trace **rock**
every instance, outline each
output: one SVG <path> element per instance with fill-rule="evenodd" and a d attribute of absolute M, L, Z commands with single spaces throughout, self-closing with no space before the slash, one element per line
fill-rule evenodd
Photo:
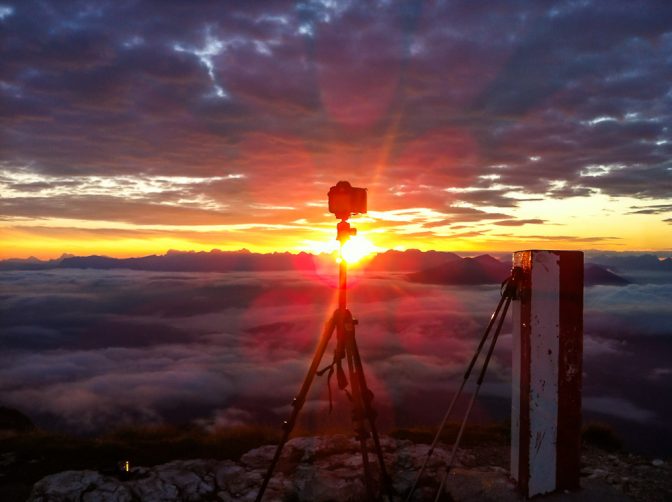
<path fill-rule="evenodd" d="M 271 445 L 249 451 L 237 462 L 230 460 L 180 460 L 151 467 L 134 467 L 128 477 L 120 479 L 93 471 L 68 471 L 45 477 L 34 485 L 29 500 L 33 502 L 60 501 L 104 501 L 115 502 L 142 501 L 254 501 L 276 448 Z M 295 438 L 288 442 L 265 492 L 264 501 L 331 502 L 352 502 L 368 499 L 358 441 L 348 436 L 327 437 Z M 651 462 L 639 457 L 607 456 L 599 452 L 583 459 L 583 471 L 589 475 L 582 479 L 582 489 L 577 492 L 549 494 L 548 501 L 640 501 L 665 500 L 655 497 L 661 493 L 669 493 L 668 464 L 658 459 Z M 454 465 L 447 479 L 442 500 L 461 502 L 493 501 L 516 502 L 523 500 L 508 477 L 506 448 L 483 451 L 476 449 L 458 451 L 457 457 L 470 467 Z M 419 470 L 426 459 L 429 446 L 382 436 L 381 443 L 386 470 L 390 476 L 395 494 L 390 502 L 402 502 L 415 481 Z M 415 502 L 434 500 L 452 447 L 438 444 L 411 500 Z M 369 462 L 376 491 L 382 477 L 371 440 L 369 446 Z M 500 465 L 484 465 L 484 459 Z"/>
<path fill-rule="evenodd" d="M 179 500 L 179 489 L 174 485 L 167 483 L 160 477 L 156 473 L 152 473 L 149 477 L 139 480 L 133 484 L 132 490 L 134 495 L 141 500 L 146 502 L 163 501 L 174 501 Z"/>
<path fill-rule="evenodd" d="M 367 499 L 364 485 L 359 476 L 354 475 L 353 471 L 344 469 L 333 471 L 305 468 L 297 470 L 296 477 L 294 481 L 299 501 L 304 501 L 327 502 L 337 500 L 345 502 L 355 502 Z"/>
<path fill-rule="evenodd" d="M 132 496 L 128 489 L 113 478 L 105 477 L 94 471 L 66 471 L 45 477 L 34 485 L 29 501 L 38 502 L 55 502 L 75 500 L 82 500 L 91 501 L 98 500 L 108 502 L 131 502 Z"/>
<path fill-rule="evenodd" d="M 115 480 L 108 480 L 104 483 L 96 486 L 94 490 L 84 493 L 81 499 L 84 502 L 130 502 L 132 498 L 131 494 L 126 487 L 122 486 Z"/>
<path fill-rule="evenodd" d="M 231 484 L 229 490 L 232 495 L 241 496 L 248 492 L 256 492 L 261 485 L 264 475 L 261 471 L 253 471 L 251 472 L 247 472 L 242 475 L 236 480 L 235 484 Z"/>
<path fill-rule="evenodd" d="M 215 470 L 217 465 L 217 461 L 201 460 L 188 460 L 186 461 L 177 461 L 161 465 L 148 470 L 133 469 L 133 472 L 144 472 L 150 474 L 141 479 L 130 480 L 125 483 L 129 490 L 140 499 L 149 501 L 160 500 L 173 500 L 198 501 L 208 496 L 212 496 L 216 490 L 215 483 Z"/>
<path fill-rule="evenodd" d="M 214 482 L 214 472 L 206 477 L 202 477 L 185 466 L 181 469 L 172 465 L 170 469 L 163 469 L 158 471 L 159 478 L 164 482 L 166 486 L 174 486 L 180 494 L 181 500 L 190 501 L 198 501 L 206 495 L 214 493 L 215 489 Z"/>
<path fill-rule="evenodd" d="M 250 451 L 241 456 L 241 463 L 250 468 L 259 468 L 268 465 L 274 454 L 276 447 L 269 445 L 250 450 Z"/>
<path fill-rule="evenodd" d="M 234 462 L 228 460 L 219 464 L 215 472 L 215 476 L 217 487 L 221 490 L 229 490 L 244 473 L 245 469 Z"/>
<path fill-rule="evenodd" d="M 595 468 L 589 478 L 593 479 L 596 478 L 605 478 L 610 474 L 605 469 Z"/>

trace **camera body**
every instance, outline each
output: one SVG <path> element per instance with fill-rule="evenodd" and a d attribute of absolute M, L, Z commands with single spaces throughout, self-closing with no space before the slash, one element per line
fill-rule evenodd
<path fill-rule="evenodd" d="M 331 187 L 328 193 L 329 205 L 329 211 L 335 215 L 338 219 L 347 220 L 352 214 L 365 214 L 367 211 L 367 188 L 352 187 L 348 181 L 339 181 L 336 185 Z"/>

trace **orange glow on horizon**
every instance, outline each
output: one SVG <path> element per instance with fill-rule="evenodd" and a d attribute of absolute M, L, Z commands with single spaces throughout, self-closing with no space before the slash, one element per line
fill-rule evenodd
<path fill-rule="evenodd" d="M 172 236 L 167 232 L 162 235 L 130 237 L 126 235 L 86 236 L 75 230 L 58 236 L 27 234 L 7 229 L 0 229 L 0 240 L 4 243 L 0 250 L 0 259 L 35 257 L 42 260 L 55 259 L 66 253 L 79 256 L 100 255 L 121 258 L 139 257 L 153 254 L 162 255 L 171 250 L 208 252 L 214 249 L 225 251 L 235 251 L 243 249 L 258 253 L 289 252 L 293 253 L 306 252 L 314 254 L 337 254 L 339 242 L 325 240 L 326 232 L 312 235 L 307 239 L 289 235 L 279 238 L 255 235 L 251 232 L 240 235 L 215 235 L 205 233 L 201 236 Z M 403 250 L 410 249 L 446 251 L 467 253 L 486 252 L 508 252 L 521 249 L 575 249 L 613 251 L 666 252 L 669 248 L 669 241 L 664 236 L 670 234 L 666 227 L 658 228 L 659 232 L 643 232 L 643 227 L 630 227 L 641 231 L 639 238 L 592 242 L 573 238 L 556 238 L 553 234 L 512 238 L 484 234 L 471 237 L 432 235 L 419 239 L 389 231 L 368 233 L 367 240 L 371 246 L 368 253 L 383 252 L 389 249 Z"/>
<path fill-rule="evenodd" d="M 635 207 L 637 200 L 626 198 L 611 198 L 604 196 L 578 197 L 562 200 L 545 200 L 521 201 L 516 211 L 508 211 L 511 219 L 500 221 L 489 219 L 477 221 L 460 220 L 460 214 L 451 216 L 451 208 L 404 207 L 405 195 L 399 196 L 398 206 L 382 199 L 383 189 L 371 192 L 369 214 L 358 217 L 355 222 L 360 234 L 347 246 L 362 257 L 345 259 L 354 263 L 365 255 L 390 249 L 402 250 L 409 249 L 447 251 L 463 253 L 508 252 L 523 249 L 562 249 L 669 253 L 669 244 L 672 240 L 672 225 L 662 216 L 623 211 L 623 207 Z M 79 256 L 98 255 L 123 258 L 165 254 L 168 250 L 191 251 L 234 251 L 244 249 L 257 253 L 289 252 L 336 253 L 338 249 L 333 221 L 324 209 L 313 209 L 318 202 L 312 202 L 300 211 L 304 217 L 285 209 L 267 209 L 266 219 L 243 220 L 225 224 L 176 225 L 169 222 L 154 224 L 58 218 L 10 219 L 0 223 L 0 259 L 35 257 L 42 260 L 55 259 L 66 253 Z M 480 207 L 479 211 L 495 213 L 502 209 Z M 363 244 L 367 252 L 358 250 Z"/>

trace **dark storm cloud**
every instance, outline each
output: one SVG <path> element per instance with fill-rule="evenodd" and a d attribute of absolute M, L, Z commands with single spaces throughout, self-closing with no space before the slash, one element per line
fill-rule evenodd
<path fill-rule="evenodd" d="M 46 177 L 21 186 L 20 190 L 47 197 L 48 176 L 119 175 L 210 176 L 243 173 L 247 182 L 219 187 L 202 184 L 193 189 L 205 197 L 232 195 L 241 208 L 256 203 L 287 204 L 287 193 L 295 200 L 314 200 L 314 184 L 327 184 L 325 173 L 339 172 L 378 190 L 380 208 L 418 207 L 418 202 L 440 211 L 458 201 L 510 209 L 518 204 L 509 191 L 528 198 L 586 196 L 598 190 L 608 194 L 661 199 L 670 194 L 670 100 L 668 83 L 672 77 L 672 6 L 667 2 L 489 2 L 395 3 L 323 2 L 197 3 L 138 1 L 137 2 L 4 2 L 0 41 L 3 78 L 0 84 L 3 165 L 10 170 L 23 168 Z M 11 215 L 108 218 L 107 208 L 118 205 L 120 214 L 129 213 L 123 200 L 110 200 L 109 207 L 77 198 L 76 192 L 69 205 L 82 205 L 81 210 L 63 214 L 63 200 L 17 199 L 5 208 Z M 176 213 L 161 208 L 155 200 L 150 208 L 155 214 L 135 223 L 170 222 Z M 407 197 L 392 197 L 399 183 L 416 187 Z M 473 187 L 472 191 L 445 193 L 451 187 Z M 219 218 L 214 214 L 196 221 Z"/>

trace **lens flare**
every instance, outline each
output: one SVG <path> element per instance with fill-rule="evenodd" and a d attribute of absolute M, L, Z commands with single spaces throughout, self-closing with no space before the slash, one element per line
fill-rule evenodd
<path fill-rule="evenodd" d="M 361 236 L 352 236 L 343 246 L 341 252 L 341 257 L 349 264 L 354 264 L 371 255 L 376 252 L 376 247 L 367 239 Z"/>

